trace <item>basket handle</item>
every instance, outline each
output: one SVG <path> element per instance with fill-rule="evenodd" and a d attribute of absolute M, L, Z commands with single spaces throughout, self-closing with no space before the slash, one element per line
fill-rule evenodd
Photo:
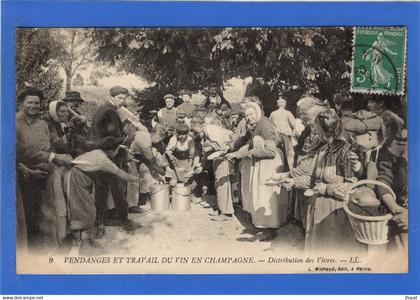
<path fill-rule="evenodd" d="M 356 187 L 361 186 L 359 185 L 371 184 L 378 185 L 387 189 L 395 200 L 396 198 L 396 196 L 393 190 L 386 184 L 382 182 L 374 180 L 366 179 L 365 180 L 361 180 L 351 184 L 347 190 L 344 198 L 347 203 L 349 200 L 350 195 Z"/>

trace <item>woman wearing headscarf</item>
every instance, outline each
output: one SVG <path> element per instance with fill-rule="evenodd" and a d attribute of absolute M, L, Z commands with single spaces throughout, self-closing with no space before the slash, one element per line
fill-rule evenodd
<path fill-rule="evenodd" d="M 243 157 L 239 162 L 237 167 L 241 201 L 243 210 L 249 213 L 251 213 L 250 205 L 252 200 L 252 196 L 250 188 L 250 172 L 252 164 L 252 158 L 248 157 Z M 237 126 L 234 130 L 234 132 L 231 136 L 232 141 L 235 142 L 240 139 L 246 136 L 249 126 L 245 117 L 243 117 L 239 122 Z M 262 111 L 262 105 L 258 97 L 255 96 L 245 97 L 240 104 L 243 111 L 249 102 L 254 102 L 258 104 Z"/>
<path fill-rule="evenodd" d="M 295 147 L 295 155 L 293 167 L 297 167 L 293 170 L 297 176 L 305 176 L 310 177 L 312 172 L 313 159 L 319 149 L 326 143 L 323 132 L 317 123 L 315 122 L 318 115 L 329 108 L 328 103 L 317 98 L 311 95 L 304 95 L 297 103 L 297 108 L 298 114 L 305 128 L 297 140 L 297 144 Z M 306 227 L 306 220 L 309 198 L 304 195 L 305 190 L 297 188 L 292 191 L 291 206 L 292 211 L 291 213 L 300 226 L 301 225 L 304 231 Z"/>
<path fill-rule="evenodd" d="M 47 121 L 48 126 L 50 134 L 50 142 L 52 147 L 56 153 L 60 153 L 65 154 L 70 152 L 68 141 L 66 134 L 68 131 L 68 122 L 69 118 L 67 104 L 62 101 L 53 101 L 49 103 L 49 113 L 50 117 Z"/>
<path fill-rule="evenodd" d="M 69 122 L 69 113 L 67 104 L 63 101 L 53 101 L 49 103 L 49 113 L 50 117 L 47 121 L 49 130 L 50 142 L 51 147 L 55 153 L 64 154 L 70 154 L 73 158 L 86 151 L 86 140 L 81 136 L 72 132 Z M 57 241 L 60 246 L 68 235 L 68 225 L 67 219 L 68 209 L 66 199 L 63 192 L 63 182 L 62 180 L 67 169 L 64 167 L 55 167 L 47 180 L 47 187 L 49 194 L 54 196 L 49 198 L 49 205 L 44 206 L 44 220 L 43 225 L 46 231 L 50 232 L 57 237 Z"/>
<path fill-rule="evenodd" d="M 254 102 L 249 102 L 245 107 L 245 115 L 249 128 L 246 135 L 235 142 L 233 149 L 240 149 L 235 152 L 229 153 L 225 156 L 229 159 L 237 159 L 248 158 L 252 159 L 252 164 L 250 168 L 250 183 L 251 202 L 249 206 L 254 226 L 263 230 L 263 237 L 259 240 L 266 241 L 274 239 L 276 235 L 276 230 L 286 223 L 287 215 L 287 192 L 283 192 L 279 187 L 266 185 L 265 182 L 273 175 L 278 172 L 282 172 L 286 164 L 283 153 L 277 148 L 278 140 L 274 124 L 268 118 L 264 116 L 258 103 Z"/>
<path fill-rule="evenodd" d="M 355 162 L 351 155 L 351 145 L 342 138 L 342 124 L 340 119 L 336 112 L 332 109 L 328 109 L 317 116 L 316 122 L 322 130 L 327 143 L 319 149 L 313 159 L 311 176 L 309 176 L 298 171 L 301 166 L 291 170 L 288 174 L 280 174 L 272 179 L 279 180 L 289 189 L 293 186 L 302 189 L 311 189 L 316 193 L 309 198 L 306 229 L 305 250 L 310 252 L 315 251 L 339 251 L 352 252 L 358 248 L 349 220 L 343 209 L 345 203 L 344 199 L 346 191 L 350 183 L 356 180 L 354 168 Z"/>
<path fill-rule="evenodd" d="M 50 143 L 52 148 L 56 153 L 65 154 L 70 154 L 73 158 L 87 151 L 87 143 L 82 133 L 80 122 L 84 126 L 83 121 L 84 117 L 78 116 L 73 116 L 70 120 L 69 115 L 69 109 L 67 105 L 64 101 L 53 101 L 49 103 L 49 113 L 50 117 L 47 121 L 50 135 Z"/>

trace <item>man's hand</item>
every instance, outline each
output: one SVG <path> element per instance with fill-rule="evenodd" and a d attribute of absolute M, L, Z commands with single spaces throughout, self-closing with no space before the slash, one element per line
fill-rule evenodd
<path fill-rule="evenodd" d="M 177 164 L 176 158 L 173 156 L 172 152 L 167 152 L 169 151 L 165 152 L 166 155 L 170 163 L 174 166 L 178 165 Z"/>
<path fill-rule="evenodd" d="M 18 164 L 19 169 L 21 172 L 24 179 L 34 178 L 37 179 L 42 179 L 48 176 L 48 172 L 44 170 L 34 169 L 36 170 L 28 168 L 27 166 L 21 163 Z"/>
<path fill-rule="evenodd" d="M 59 166 L 70 166 L 73 159 L 70 155 L 66 154 L 55 154 L 53 161 L 53 162 Z"/>
<path fill-rule="evenodd" d="M 36 170 L 29 169 L 29 178 L 42 179 L 46 178 L 48 176 L 48 172 L 42 170 L 34 169 Z"/>

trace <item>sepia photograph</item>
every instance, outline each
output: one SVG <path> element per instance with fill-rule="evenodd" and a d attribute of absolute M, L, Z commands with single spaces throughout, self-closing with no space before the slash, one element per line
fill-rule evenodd
<path fill-rule="evenodd" d="M 408 273 L 408 149 L 406 54 L 408 29 L 404 27 L 336 27 L 216 27 L 94 28 L 15 28 L 15 113 L 16 174 L 9 174 L 16 177 L 16 274 L 167 274 Z"/>

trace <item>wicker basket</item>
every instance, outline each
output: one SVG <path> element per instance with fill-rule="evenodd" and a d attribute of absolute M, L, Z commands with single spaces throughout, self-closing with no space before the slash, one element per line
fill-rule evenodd
<path fill-rule="evenodd" d="M 388 223 L 392 216 L 391 214 L 387 214 L 382 216 L 363 216 L 356 214 L 350 210 L 347 205 L 344 206 L 344 210 L 348 216 L 356 238 L 359 242 L 370 245 L 380 245 L 388 243 Z M 345 201 L 348 202 L 352 193 L 356 187 L 369 184 L 378 185 L 388 189 L 393 197 L 396 198 L 394 193 L 391 188 L 387 185 L 381 182 L 372 180 L 361 180 L 351 185 L 348 190 L 345 197 Z"/>

